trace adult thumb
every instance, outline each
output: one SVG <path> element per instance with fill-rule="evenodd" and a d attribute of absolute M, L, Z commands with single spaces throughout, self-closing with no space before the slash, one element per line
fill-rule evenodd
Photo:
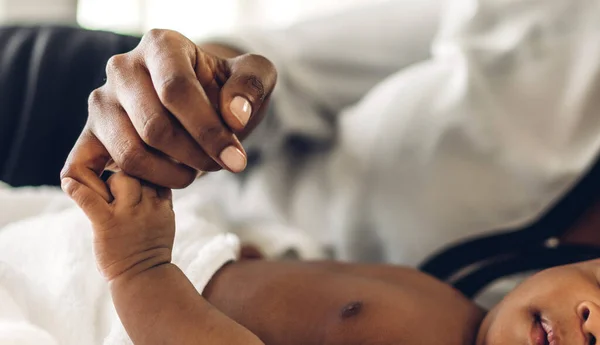
<path fill-rule="evenodd" d="M 221 89 L 220 98 L 220 108 L 222 117 L 225 122 L 241 139 L 262 120 L 268 99 L 275 87 L 277 78 L 277 72 L 274 65 L 267 59 L 263 56 L 251 54 L 245 54 L 227 61 L 228 72 L 229 77 Z"/>

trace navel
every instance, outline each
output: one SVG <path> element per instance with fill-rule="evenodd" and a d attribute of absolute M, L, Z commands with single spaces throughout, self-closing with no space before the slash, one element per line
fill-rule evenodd
<path fill-rule="evenodd" d="M 363 306 L 363 302 L 359 301 L 354 301 L 349 303 L 342 308 L 340 312 L 340 318 L 345 319 L 356 316 L 357 315 L 362 311 Z"/>

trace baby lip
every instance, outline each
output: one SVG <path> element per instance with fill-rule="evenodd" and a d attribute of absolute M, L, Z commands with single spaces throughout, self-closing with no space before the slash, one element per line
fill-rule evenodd
<path fill-rule="evenodd" d="M 531 344 L 534 345 L 551 345 L 549 340 L 548 338 L 548 334 L 544 327 L 542 326 L 542 322 L 540 319 L 536 318 L 533 323 L 533 325 L 531 331 Z"/>
<path fill-rule="evenodd" d="M 544 318 L 540 318 L 540 324 L 542 328 L 546 334 L 547 344 L 550 345 L 561 345 L 561 338 L 558 333 L 557 331 L 550 321 Z"/>

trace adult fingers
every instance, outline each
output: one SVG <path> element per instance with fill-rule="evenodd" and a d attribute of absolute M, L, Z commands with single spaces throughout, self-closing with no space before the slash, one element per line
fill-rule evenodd
<path fill-rule="evenodd" d="M 111 83 L 119 102 L 127 114 L 137 133 L 144 143 L 181 163 L 200 171 L 214 170 L 218 165 L 205 153 L 201 147 L 162 104 L 155 90 L 150 76 L 144 66 L 131 61 L 127 56 L 114 56 L 110 64 L 119 65 L 112 68 L 120 68 L 129 70 L 129 77 L 116 79 Z"/>
<path fill-rule="evenodd" d="M 148 181 L 157 185 L 173 188 L 182 188 L 194 181 L 196 174 L 194 170 L 179 163 L 145 145 L 134 128 L 123 108 L 101 98 L 105 97 L 101 91 L 93 91 L 91 98 L 97 99 L 91 102 L 96 105 L 90 107 L 91 129 L 96 137 L 106 149 L 109 155 L 118 167 L 129 175 Z"/>
<path fill-rule="evenodd" d="M 153 85 L 162 104 L 182 125 L 185 129 L 211 158 L 224 168 L 234 172 L 239 172 L 245 169 L 246 163 L 246 156 L 240 142 L 223 121 L 209 99 L 196 75 L 195 67 L 198 62 L 198 55 L 206 56 L 190 41 L 177 40 L 180 34 L 170 31 L 161 30 L 148 33 L 149 40 L 162 44 L 150 44 L 145 47 L 144 56 L 144 62 L 150 74 Z M 209 69 L 215 70 L 218 59 L 213 57 L 202 62 Z"/>
<path fill-rule="evenodd" d="M 106 185 L 99 177 L 105 169 L 106 165 L 110 160 L 110 156 L 107 150 L 98 139 L 91 131 L 88 126 L 86 126 L 69 155 L 61 172 L 61 179 L 69 178 L 79 182 L 92 190 L 103 198 L 107 202 L 112 202 L 112 196 Z"/>
<path fill-rule="evenodd" d="M 61 179 L 61 187 L 66 194 L 80 207 L 91 221 L 97 223 L 101 223 L 107 221 L 110 216 L 110 207 L 103 197 L 87 186 L 69 177 Z"/>
<path fill-rule="evenodd" d="M 259 55 L 250 54 L 246 54 L 227 61 L 227 65 L 229 76 L 222 88 L 220 96 L 220 109 L 224 120 L 234 132 L 243 135 L 255 127 L 257 123 L 261 121 L 264 111 L 262 111 L 265 102 L 272 92 L 275 86 L 277 78 L 277 73 L 273 64 L 267 59 Z"/>

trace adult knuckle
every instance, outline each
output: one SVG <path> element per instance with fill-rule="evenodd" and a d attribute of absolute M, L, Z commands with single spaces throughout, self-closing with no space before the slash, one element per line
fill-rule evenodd
<path fill-rule="evenodd" d="M 77 170 L 77 165 L 76 165 L 71 161 L 67 160 L 67 161 L 64 166 L 60 172 L 60 178 L 61 180 L 65 178 L 73 178 L 77 176 L 78 175 Z"/>
<path fill-rule="evenodd" d="M 61 180 L 70 176 L 72 179 L 73 173 L 72 163 L 67 161 L 61 170 L 59 176 Z"/>
<path fill-rule="evenodd" d="M 87 133 L 93 132 L 96 126 L 101 123 L 105 123 L 115 111 L 115 101 L 112 100 L 110 96 L 104 89 L 104 86 L 91 92 L 88 98 L 88 122 L 86 126 Z"/>
<path fill-rule="evenodd" d="M 142 41 L 143 43 L 152 45 L 153 44 L 157 44 L 165 40 L 168 35 L 169 35 L 170 31 L 169 30 L 161 29 L 157 29 L 155 28 L 150 30 L 143 36 Z"/>
<path fill-rule="evenodd" d="M 88 108 L 89 110 L 101 108 L 103 104 L 105 97 L 101 88 L 97 89 L 96 89 L 91 92 L 88 98 Z"/>
<path fill-rule="evenodd" d="M 164 118 L 163 114 L 159 113 L 155 113 L 149 116 L 144 122 L 142 126 L 140 135 L 143 141 L 148 145 L 152 147 L 162 146 L 173 138 L 173 130 L 168 121 Z"/>
<path fill-rule="evenodd" d="M 198 129 L 197 134 L 197 138 L 199 142 L 204 143 L 214 143 L 219 140 L 222 140 L 226 133 L 226 131 L 224 127 L 215 123 L 214 125 L 202 126 Z"/>
<path fill-rule="evenodd" d="M 248 78 L 247 82 L 247 86 L 254 92 L 257 97 L 261 100 L 265 97 L 265 88 L 263 83 L 262 80 L 255 75 L 250 75 Z"/>
<path fill-rule="evenodd" d="M 193 81 L 190 77 L 182 75 L 174 75 L 162 82 L 158 88 L 157 92 L 161 101 L 167 108 L 176 104 L 178 99 L 193 85 Z"/>
<path fill-rule="evenodd" d="M 60 178 L 61 180 L 68 177 L 74 179 L 79 175 L 79 170 L 77 165 L 71 160 L 67 159 L 67 161 L 63 167 L 60 171 Z"/>
<path fill-rule="evenodd" d="M 261 78 L 254 74 L 251 74 L 238 77 L 238 82 L 243 85 L 250 94 L 258 100 L 262 100 L 266 97 L 265 87 L 263 82 Z"/>
<path fill-rule="evenodd" d="M 64 192 L 71 197 L 72 197 L 76 194 L 77 190 L 77 187 L 75 183 L 70 182 L 70 183 L 63 184 L 62 187 Z"/>
<path fill-rule="evenodd" d="M 126 54 L 119 54 L 112 56 L 108 61 L 106 67 L 106 73 L 108 79 L 112 76 L 119 75 L 123 69 L 125 69 L 128 64 L 129 59 Z"/>
<path fill-rule="evenodd" d="M 250 70 L 255 71 L 256 74 L 260 76 L 260 81 L 266 93 L 270 92 L 276 83 L 277 77 L 277 70 L 275 65 L 270 60 L 265 57 L 261 55 L 255 54 L 245 54 L 241 60 L 242 65 L 246 65 L 246 69 L 251 66 Z"/>
<path fill-rule="evenodd" d="M 142 145 L 130 144 L 124 146 L 119 155 L 115 159 L 119 167 L 124 171 L 130 175 L 139 176 L 140 172 L 144 171 L 144 167 L 146 160 L 146 152 Z"/>
<path fill-rule="evenodd" d="M 162 55 L 167 51 L 171 49 L 180 49 L 183 43 L 186 46 L 195 46 L 192 41 L 189 40 L 184 36 L 176 31 L 164 29 L 152 29 L 143 36 L 137 48 L 136 46 L 136 54 L 140 54 L 145 59 L 151 59 Z"/>

